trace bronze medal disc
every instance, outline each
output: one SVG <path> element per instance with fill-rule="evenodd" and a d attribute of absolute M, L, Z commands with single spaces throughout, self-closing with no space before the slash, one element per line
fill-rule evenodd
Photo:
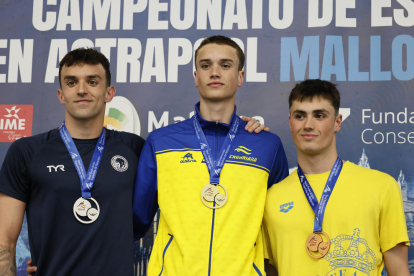
<path fill-rule="evenodd" d="M 323 232 L 319 232 L 311 233 L 308 237 L 306 241 L 306 250 L 310 257 L 318 259 L 323 257 L 328 253 L 330 246 L 330 239 L 328 235 L 324 232 L 322 231 Z M 321 235 L 325 236 L 327 242 L 324 242 L 321 236 Z M 310 252 L 318 253 L 317 252 L 321 253 L 319 254 L 321 255 L 315 255 Z"/>

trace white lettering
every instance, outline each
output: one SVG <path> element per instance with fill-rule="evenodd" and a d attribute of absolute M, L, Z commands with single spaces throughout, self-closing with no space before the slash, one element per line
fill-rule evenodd
<path fill-rule="evenodd" d="M 153 128 L 158 129 L 164 126 L 167 126 L 168 124 L 168 120 L 169 112 L 165 110 L 159 121 L 157 121 L 156 117 L 153 111 L 149 111 L 148 118 L 148 133 L 152 132 L 155 129 Z"/>
<path fill-rule="evenodd" d="M 24 39 L 24 49 L 23 51 L 20 39 L 11 39 L 10 42 L 9 65 L 8 76 L 8 83 L 17 83 L 18 76 L 18 72 L 20 69 L 20 77 L 22 83 L 30 83 L 32 78 L 32 72 L 33 50 L 33 39 Z"/>
<path fill-rule="evenodd" d="M 194 0 L 171 0 L 171 9 L 170 16 L 171 24 L 175 29 L 180 30 L 184 30 L 188 29 L 192 26 L 194 22 L 194 18 L 195 2 Z M 181 19 L 181 2 L 184 1 L 184 16 L 182 21 Z"/>
<path fill-rule="evenodd" d="M 263 72 L 261 73 L 257 72 L 257 41 L 257 37 L 250 37 L 248 38 L 247 39 L 247 46 L 246 67 L 247 72 L 246 77 L 246 81 L 255 82 L 267 82 L 267 73 Z"/>
<path fill-rule="evenodd" d="M 155 76 L 156 82 L 166 82 L 165 69 L 164 55 L 163 38 L 148 38 L 147 41 L 144 60 L 142 72 L 142 77 L 141 82 L 151 82 L 151 76 Z M 153 63 L 156 65 L 153 67 Z"/>
<path fill-rule="evenodd" d="M 187 39 L 181 38 L 170 38 L 169 42 L 168 57 L 168 82 L 178 82 L 178 69 L 179 65 L 185 65 L 191 62 L 192 56 L 192 46 L 191 42 Z M 182 52 L 181 56 L 178 54 L 181 47 Z"/>
<path fill-rule="evenodd" d="M 211 30 L 220 30 L 221 28 L 221 20 L 222 16 L 221 15 L 222 11 L 221 10 L 222 4 L 221 0 L 213 0 L 209 1 L 203 0 L 198 0 L 197 5 L 197 29 L 202 30 L 208 29 L 207 28 L 207 18 L 209 19 L 210 25 Z"/>
<path fill-rule="evenodd" d="M 357 23 L 356 18 L 347 18 L 346 15 L 347 9 L 355 9 L 355 0 L 349 0 L 345 1 L 336 1 L 336 26 L 339 27 L 356 27 Z"/>
<path fill-rule="evenodd" d="M 59 31 L 65 31 L 67 25 L 71 25 L 71 30 L 81 30 L 80 15 L 79 4 L 79 0 L 61 0 L 56 30 Z M 69 3 L 70 5 L 70 16 L 69 13 Z"/>
<path fill-rule="evenodd" d="M 322 15 L 319 19 L 319 0 L 309 0 L 308 17 L 308 27 L 322 27 L 327 26 L 331 23 L 333 16 L 333 0 L 323 0 L 322 3 Z"/>
<path fill-rule="evenodd" d="M 65 56 L 68 51 L 67 50 L 67 40 L 65 39 L 52 39 L 51 41 L 46 71 L 45 78 L 45 83 L 54 83 L 55 79 L 55 77 L 59 75 L 59 67 L 55 67 L 61 59 Z"/>
<path fill-rule="evenodd" d="M 160 12 L 166 12 L 168 9 L 168 3 L 159 3 L 159 0 L 151 0 L 150 2 L 149 0 L 148 11 L 148 30 L 167 30 L 168 28 L 168 21 L 164 20 L 159 20 L 159 16 Z"/>
<path fill-rule="evenodd" d="M 147 7 L 147 0 L 138 0 L 136 4 L 134 4 L 135 0 L 124 0 L 124 4 L 123 23 L 123 29 L 126 30 L 132 30 L 133 28 L 133 14 L 143 12 Z"/>
<path fill-rule="evenodd" d="M 371 26 L 375 27 L 384 26 L 392 26 L 392 17 L 383 17 L 382 14 L 382 9 L 385 7 L 391 7 L 391 0 L 371 0 Z"/>
<path fill-rule="evenodd" d="M 50 11 L 46 12 L 46 16 L 45 21 L 42 20 L 43 14 L 43 0 L 34 0 L 33 2 L 33 6 L 32 23 L 35 28 L 40 31 L 48 31 L 52 29 L 55 26 L 56 22 L 56 12 L 54 12 Z M 57 0 L 47 0 L 47 5 L 57 5 Z"/>
<path fill-rule="evenodd" d="M 245 0 L 231 0 L 227 0 L 225 10 L 223 24 L 223 30 L 229 30 L 233 29 L 233 24 L 237 24 L 238 25 L 238 29 L 247 29 L 247 18 L 246 5 Z M 237 5 L 236 6 L 236 1 L 237 1 Z"/>
<path fill-rule="evenodd" d="M 292 25 L 293 19 L 294 5 L 292 0 L 273 0 L 269 0 L 269 21 L 272 27 L 276 29 L 285 29 Z M 283 1 L 283 6 L 282 19 L 280 19 L 279 2 Z"/>
<path fill-rule="evenodd" d="M 122 38 L 124 39 L 118 39 L 118 43 L 117 68 L 117 72 L 116 81 L 124 84 L 127 80 L 127 69 L 129 63 L 130 65 L 130 83 L 135 82 L 133 83 L 139 82 L 140 78 L 140 62 L 138 59 L 140 58 L 142 50 L 141 42 L 137 39 Z M 129 49 L 131 49 L 131 53 L 128 54 Z"/>

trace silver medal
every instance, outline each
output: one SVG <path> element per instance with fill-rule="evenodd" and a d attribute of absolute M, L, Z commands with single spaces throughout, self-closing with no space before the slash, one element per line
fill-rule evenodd
<path fill-rule="evenodd" d="M 73 206 L 73 210 L 75 218 L 80 222 L 84 224 L 89 224 L 95 221 L 99 217 L 100 209 L 99 205 L 97 201 L 91 197 L 92 198 L 82 198 L 82 197 L 77 200 Z M 96 206 L 96 208 L 92 207 L 91 200 Z"/>
<path fill-rule="evenodd" d="M 209 183 L 205 185 L 202 189 L 201 194 L 201 199 L 204 205 L 212 209 L 217 209 L 223 207 L 226 203 L 228 199 L 228 194 L 226 189 L 223 185 L 219 184 L 214 185 Z M 224 194 L 220 194 L 220 192 L 217 186 L 219 186 L 223 188 L 225 192 L 225 196 Z M 215 202 L 217 206 L 212 206 L 207 203 L 208 202 Z"/>

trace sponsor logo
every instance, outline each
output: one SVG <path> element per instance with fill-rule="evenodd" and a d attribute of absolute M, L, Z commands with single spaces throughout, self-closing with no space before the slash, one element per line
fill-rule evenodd
<path fill-rule="evenodd" d="M 111 164 L 114 169 L 119 172 L 123 172 L 127 170 L 128 168 L 128 164 L 127 160 L 123 157 L 119 155 L 115 155 L 111 160 Z"/>
<path fill-rule="evenodd" d="M 141 128 L 138 114 L 135 108 L 132 104 L 127 98 L 120 96 L 115 96 L 111 102 L 106 105 L 104 121 L 104 125 L 106 128 L 121 131 L 123 131 L 140 135 Z"/>
<path fill-rule="evenodd" d="M 235 135 L 234 134 L 232 135 L 229 134 L 229 139 L 230 137 L 231 141 L 234 139 Z"/>
<path fill-rule="evenodd" d="M 71 156 L 73 159 L 77 157 L 78 155 L 75 153 L 71 152 Z"/>
<path fill-rule="evenodd" d="M 33 105 L 0 105 L 0 142 L 12 142 L 19 139 L 23 137 L 31 136 L 32 134 Z"/>
<path fill-rule="evenodd" d="M 248 156 L 244 156 L 247 155 L 251 155 L 253 151 L 243 146 L 238 146 L 234 151 L 245 154 L 245 155 L 230 155 L 229 158 L 232 159 L 240 160 L 245 161 L 256 162 L 257 160 L 257 158 Z"/>
<path fill-rule="evenodd" d="M 57 172 L 58 169 L 62 170 L 60 171 L 65 171 L 64 169 L 64 165 L 59 165 L 55 166 L 51 165 L 48 165 L 47 167 L 49 171 L 50 172 L 55 171 L 53 172 Z M 52 170 L 53 169 L 55 170 Z"/>
<path fill-rule="evenodd" d="M 280 205 L 280 212 L 286 213 L 290 211 L 290 210 L 294 208 L 294 202 L 290 202 L 288 203 L 287 203 Z"/>
<path fill-rule="evenodd" d="M 252 154 L 252 150 L 249 149 L 243 146 L 240 146 L 234 150 L 237 152 L 242 152 L 246 154 L 247 155 L 248 155 Z"/>
<path fill-rule="evenodd" d="M 216 169 L 215 171 L 216 175 L 220 175 L 219 174 L 221 170 L 222 169 Z"/>
<path fill-rule="evenodd" d="M 104 148 L 105 147 L 98 147 L 99 152 L 101 152 L 102 154 L 102 152 Z"/>
<path fill-rule="evenodd" d="M 324 190 L 324 193 L 332 191 L 331 190 L 328 185 Z"/>
<path fill-rule="evenodd" d="M 202 151 L 206 146 L 207 148 L 207 145 L 203 143 L 201 143 L 201 147 Z"/>
<path fill-rule="evenodd" d="M 193 157 L 191 153 L 186 153 L 182 158 L 182 160 L 180 160 L 180 163 L 188 163 L 197 162 Z"/>

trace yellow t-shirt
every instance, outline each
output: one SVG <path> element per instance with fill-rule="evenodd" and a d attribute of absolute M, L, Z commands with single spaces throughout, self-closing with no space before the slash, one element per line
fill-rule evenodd
<path fill-rule="evenodd" d="M 395 180 L 387 174 L 358 166 L 346 161 L 326 207 L 322 228 L 329 236 L 331 240 L 331 246 L 327 255 L 319 259 L 311 258 L 306 251 L 305 243 L 307 238 L 313 231 L 315 215 L 304 194 L 296 171 L 280 183 L 272 186 L 267 195 L 264 218 L 264 236 L 269 262 L 277 268 L 280 276 L 329 276 L 348 275 L 352 276 L 373 275 L 380 275 L 384 265 L 384 261 L 382 253 L 392 248 L 399 243 L 403 242 L 409 245 L 401 192 Z M 306 176 L 319 202 L 330 172 Z"/>

